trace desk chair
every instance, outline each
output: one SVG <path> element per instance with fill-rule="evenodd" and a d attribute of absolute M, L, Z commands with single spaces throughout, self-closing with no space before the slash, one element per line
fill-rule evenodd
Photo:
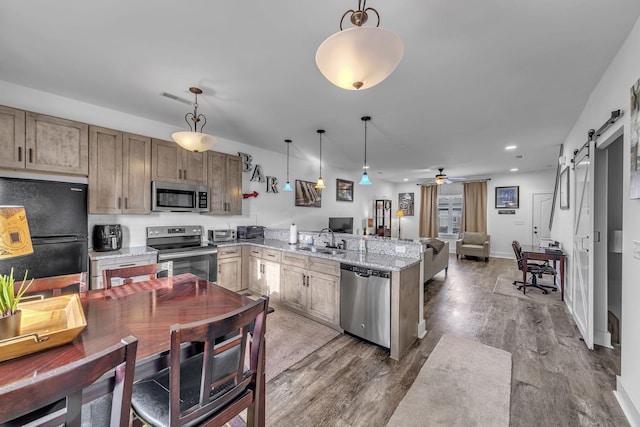
<path fill-rule="evenodd" d="M 531 273 L 531 282 L 525 282 L 517 280 L 513 281 L 513 285 L 520 284 L 516 289 L 526 291 L 526 287 L 534 287 L 543 291 L 543 294 L 548 294 L 547 289 L 552 289 L 552 291 L 557 291 L 557 287 L 548 285 L 538 284 L 537 279 L 542 277 L 543 274 L 549 274 L 554 276 L 554 285 L 555 281 L 556 270 L 547 263 L 549 262 L 539 263 L 533 262 L 527 262 L 527 273 Z M 518 241 L 515 240 L 511 243 L 516 257 L 519 271 L 523 271 L 524 265 L 524 261 L 521 247 Z"/>
<path fill-rule="evenodd" d="M 221 426 L 248 407 L 247 426 L 264 426 L 264 398 L 261 394 L 264 390 L 264 336 L 269 297 L 264 296 L 258 300 L 227 315 L 188 324 L 173 325 L 171 329 L 170 366 L 149 379 L 134 384 L 132 399 L 132 407 L 135 414 L 145 424 L 156 426 L 179 426 L 208 425 Z M 204 351 L 185 360 L 180 359 L 180 346 L 184 342 L 204 344 Z M 244 366 L 247 341 L 249 345 L 249 368 Z"/>
<path fill-rule="evenodd" d="M 69 290 L 75 292 L 83 292 L 87 291 L 86 271 L 74 274 L 55 276 L 33 279 L 33 281 L 25 294 L 26 295 L 40 294 L 46 296 L 60 296 L 64 291 Z M 72 288 L 75 284 L 76 287 Z"/>
<path fill-rule="evenodd" d="M 128 427 L 130 418 L 130 404 L 137 350 L 137 339 L 131 335 L 117 343 L 91 356 L 68 364 L 63 364 L 54 370 L 18 383 L 9 385 L 2 393 L 3 404 L 10 404 L 13 413 L 19 417 L 12 420 L 0 420 L 0 425 L 21 426 L 26 424 L 39 426 L 60 425 L 70 426 L 93 425 L 104 425 Z M 107 372 L 115 372 L 112 381 L 113 385 L 111 394 L 99 398 L 90 403 L 86 401 L 88 392 L 83 403 L 83 390 L 88 388 Z M 24 395 L 26 389 L 30 399 L 17 399 L 12 397 L 18 393 Z M 92 405 L 94 410 L 88 410 Z M 92 419 L 87 419 L 90 414 Z"/>
<path fill-rule="evenodd" d="M 159 266 L 157 263 L 137 266 L 119 268 L 110 270 L 106 269 L 102 271 L 103 279 L 103 289 L 111 289 L 112 285 L 112 278 L 120 278 L 124 279 L 124 284 L 132 283 L 132 278 L 140 276 L 144 276 L 148 275 L 150 279 L 156 279 L 159 267 Z"/>

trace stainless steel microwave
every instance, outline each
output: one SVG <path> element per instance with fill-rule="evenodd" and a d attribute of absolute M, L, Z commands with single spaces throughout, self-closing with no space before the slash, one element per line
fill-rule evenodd
<path fill-rule="evenodd" d="M 157 212 L 209 212 L 209 188 L 206 186 L 153 181 L 152 184 L 152 211 Z"/>

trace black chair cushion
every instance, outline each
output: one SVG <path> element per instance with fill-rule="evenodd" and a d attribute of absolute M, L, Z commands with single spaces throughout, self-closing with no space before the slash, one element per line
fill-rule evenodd
<path fill-rule="evenodd" d="M 169 404 L 170 400 L 169 389 L 169 367 L 150 378 L 134 384 L 131 404 L 136 415 L 146 423 L 153 426 L 169 426 Z M 201 376 L 203 361 L 203 353 L 199 353 L 181 363 L 180 374 L 180 410 L 183 411 L 196 405 L 199 399 Z M 236 347 L 216 355 L 214 378 L 219 379 L 235 372 L 237 366 L 240 348 Z M 212 399 L 234 387 L 233 379 L 215 389 L 212 394 Z M 192 426 L 197 425 L 213 413 L 218 411 L 222 407 L 216 407 L 209 413 L 185 425 Z M 237 390 L 234 395 L 240 395 L 244 390 Z"/>

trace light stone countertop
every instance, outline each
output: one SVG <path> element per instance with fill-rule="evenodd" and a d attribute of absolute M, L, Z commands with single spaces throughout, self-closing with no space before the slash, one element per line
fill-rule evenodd
<path fill-rule="evenodd" d="M 113 251 L 96 251 L 90 250 L 88 254 L 91 261 L 101 260 L 115 258 L 121 258 L 133 256 L 148 255 L 157 254 L 159 250 L 146 246 L 137 246 L 135 247 L 129 247 L 123 248 L 119 250 Z"/>
<path fill-rule="evenodd" d="M 420 258 L 408 257 L 401 257 L 384 254 L 371 253 L 369 252 L 362 254 L 357 251 L 349 250 L 341 251 L 342 253 L 336 255 L 326 254 L 317 251 L 324 250 L 324 247 L 316 246 L 316 252 L 297 249 L 304 246 L 299 243 L 296 245 L 290 245 L 286 242 L 280 240 L 268 239 L 251 239 L 249 240 L 240 240 L 228 242 L 219 242 L 215 244 L 220 248 L 241 245 L 252 245 L 310 256 L 322 258 L 354 265 L 382 270 L 393 271 L 400 271 L 421 262 Z"/>

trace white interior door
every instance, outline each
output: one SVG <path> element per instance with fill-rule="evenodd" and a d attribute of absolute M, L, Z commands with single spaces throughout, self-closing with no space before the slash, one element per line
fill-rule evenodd
<path fill-rule="evenodd" d="M 550 232 L 549 225 L 552 205 L 553 203 L 553 193 L 537 193 L 533 195 L 532 207 L 533 205 L 532 226 L 532 235 L 531 244 L 537 246 L 539 245 L 541 239 L 550 239 Z"/>
<path fill-rule="evenodd" d="M 593 220 L 592 204 L 594 195 L 594 184 L 592 179 L 594 170 L 594 163 L 590 157 L 593 149 L 594 142 L 590 142 L 575 156 L 574 193 L 575 197 L 574 204 L 575 208 L 573 246 L 572 260 L 573 264 L 572 289 L 572 301 L 574 318 L 588 348 L 593 349 L 594 343 L 593 300 L 593 231 L 594 227 Z"/>

